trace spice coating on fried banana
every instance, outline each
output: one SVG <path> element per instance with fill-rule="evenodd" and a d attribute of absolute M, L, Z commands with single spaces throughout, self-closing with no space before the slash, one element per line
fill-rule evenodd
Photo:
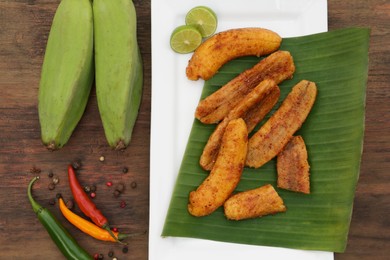
<path fill-rule="evenodd" d="M 190 192 L 189 197 L 188 211 L 191 215 L 200 217 L 208 215 L 215 211 L 218 207 L 222 206 L 225 201 L 235 189 L 241 177 L 243 171 L 247 149 L 248 135 L 246 125 L 242 118 L 241 118 L 230 121 L 226 128 L 223 138 L 219 154 L 214 166 L 209 175 L 195 191 Z"/>
<path fill-rule="evenodd" d="M 205 170 L 211 170 L 214 164 L 218 154 L 223 134 L 229 121 L 238 118 L 243 118 L 247 126 L 248 132 L 249 134 L 253 129 L 266 115 L 276 103 L 280 95 L 280 90 L 273 80 L 264 80 L 247 95 L 241 101 L 225 118 L 222 122 L 220 122 L 209 138 L 200 158 L 200 165 Z"/>
<path fill-rule="evenodd" d="M 305 80 L 303 80 L 294 86 L 279 108 L 271 117 L 250 139 L 248 145 L 248 152 L 246 162 L 247 166 L 256 168 L 260 167 L 276 156 L 290 140 L 295 132 L 300 128 L 311 110 L 316 98 L 317 90 L 315 83 Z"/>
<path fill-rule="evenodd" d="M 212 124 L 217 123 L 223 119 L 246 95 L 262 81 L 266 79 L 272 80 L 277 84 L 278 84 L 287 79 L 292 78 L 295 68 L 293 58 L 288 51 L 278 51 L 263 59 L 253 67 L 245 71 L 230 81 L 212 94 L 200 101 L 196 109 L 195 117 L 205 124 Z"/>
<path fill-rule="evenodd" d="M 233 220 L 240 220 L 252 218 L 261 217 L 266 215 L 273 214 L 286 211 L 286 208 L 282 199 L 275 190 L 272 185 L 268 184 L 261 187 L 254 189 L 238 193 L 228 199 L 224 204 L 224 209 L 225 215 L 228 219 Z"/>
<path fill-rule="evenodd" d="M 191 80 L 197 80 L 200 78 L 207 80 L 211 78 L 218 70 L 223 65 L 229 61 L 238 57 L 245 56 L 260 56 L 269 54 L 277 50 L 280 46 L 282 39 L 278 34 L 270 30 L 259 28 L 238 28 L 221 32 L 209 38 L 198 47 L 190 60 L 186 70 L 187 77 Z"/>
<path fill-rule="evenodd" d="M 280 96 L 280 91 L 279 87 L 276 88 L 272 90 L 271 90 L 269 94 L 252 108 L 242 117 L 246 123 L 247 124 L 248 132 L 249 134 L 255 128 L 257 124 L 261 122 L 264 118 L 271 110 L 274 107 L 278 100 Z"/>
<path fill-rule="evenodd" d="M 305 143 L 302 136 L 294 136 L 284 148 L 282 152 L 278 154 L 277 159 L 277 172 L 278 176 L 277 181 L 277 187 L 280 188 L 302 193 L 309 194 L 310 192 L 310 176 L 309 169 L 308 156 Z"/>

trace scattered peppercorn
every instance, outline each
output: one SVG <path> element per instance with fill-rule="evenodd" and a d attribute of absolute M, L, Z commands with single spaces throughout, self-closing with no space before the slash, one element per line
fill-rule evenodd
<path fill-rule="evenodd" d="M 134 180 L 131 184 L 131 188 L 135 189 L 137 186 L 137 184 Z"/>
<path fill-rule="evenodd" d="M 128 172 L 128 168 L 127 167 L 123 167 L 122 171 L 123 173 L 127 173 Z"/>
<path fill-rule="evenodd" d="M 84 186 L 84 191 L 87 193 L 91 192 L 91 188 L 88 186 Z"/>
<path fill-rule="evenodd" d="M 55 185 L 52 181 L 50 184 L 49 182 L 48 189 L 50 190 L 54 190 L 55 189 Z"/>
<path fill-rule="evenodd" d="M 41 172 L 41 169 L 36 167 L 37 166 L 33 166 L 30 170 L 31 173 L 36 174 L 37 174 Z"/>
<path fill-rule="evenodd" d="M 69 209 L 73 209 L 74 205 L 74 203 L 72 199 L 69 199 L 66 203 L 66 207 Z"/>
<path fill-rule="evenodd" d="M 121 192 L 117 190 L 115 190 L 113 194 L 115 198 L 118 198 L 120 196 Z"/>
<path fill-rule="evenodd" d="M 90 195 L 91 198 L 95 198 L 96 197 L 96 193 L 95 192 L 91 192 Z"/>
<path fill-rule="evenodd" d="M 102 162 L 106 159 L 105 158 L 104 156 L 100 156 L 99 161 Z"/>
<path fill-rule="evenodd" d="M 128 251 L 128 247 L 126 246 L 125 245 L 122 249 L 123 254 L 124 253 L 127 253 Z"/>
<path fill-rule="evenodd" d="M 126 206 L 126 202 L 122 200 L 120 203 L 120 207 L 123 208 L 127 207 Z"/>
<path fill-rule="evenodd" d="M 54 175 L 52 171 L 49 171 L 48 176 L 50 178 L 52 178 Z"/>
<path fill-rule="evenodd" d="M 92 185 L 91 187 L 90 185 L 90 191 L 92 192 L 96 192 L 97 188 L 96 185 Z"/>
<path fill-rule="evenodd" d="M 94 254 L 94 259 L 97 260 L 99 258 L 99 254 L 97 253 Z"/>
<path fill-rule="evenodd" d="M 106 181 L 106 186 L 110 187 L 114 184 L 110 181 L 108 181 L 107 183 Z"/>
<path fill-rule="evenodd" d="M 72 167 L 76 170 L 80 168 L 81 168 L 81 161 L 79 160 L 74 161 L 72 163 Z"/>
<path fill-rule="evenodd" d="M 98 260 L 99 258 L 99 260 L 104 259 L 104 255 L 103 254 L 99 254 Z"/>
<path fill-rule="evenodd" d="M 110 229 L 114 232 L 118 232 L 118 228 L 117 227 L 113 227 Z"/>
<path fill-rule="evenodd" d="M 59 177 L 58 176 L 54 176 L 52 180 L 52 183 L 56 185 L 57 184 L 59 183 Z"/>
<path fill-rule="evenodd" d="M 114 256 L 114 252 L 113 251 L 109 251 L 108 254 L 109 257 L 113 257 Z"/>
<path fill-rule="evenodd" d="M 116 186 L 116 190 L 117 190 L 121 193 L 124 191 L 125 187 L 126 186 L 122 183 L 120 183 Z"/>
<path fill-rule="evenodd" d="M 56 201 L 55 199 L 50 199 L 49 201 L 49 205 L 51 205 L 51 206 L 55 205 Z"/>
<path fill-rule="evenodd" d="M 118 260 L 115 256 L 112 260 Z"/>

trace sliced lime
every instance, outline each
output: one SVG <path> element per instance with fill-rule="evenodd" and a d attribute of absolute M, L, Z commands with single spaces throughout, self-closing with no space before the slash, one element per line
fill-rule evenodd
<path fill-rule="evenodd" d="M 208 7 L 204 6 L 198 6 L 193 8 L 187 13 L 187 14 L 185 18 L 186 25 L 193 25 L 197 26 L 203 37 L 208 37 L 212 35 L 216 30 L 218 22 L 215 12 Z"/>
<path fill-rule="evenodd" d="M 201 44 L 202 40 L 202 36 L 200 32 L 195 26 L 187 25 L 183 25 L 178 27 L 173 31 L 171 35 L 170 42 L 171 47 L 175 52 L 180 53 L 188 53 L 192 52 Z"/>

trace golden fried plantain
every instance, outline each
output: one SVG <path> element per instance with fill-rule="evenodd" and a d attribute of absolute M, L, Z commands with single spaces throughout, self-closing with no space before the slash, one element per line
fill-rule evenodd
<path fill-rule="evenodd" d="M 295 66 L 291 54 L 286 51 L 278 51 L 263 59 L 253 67 L 245 71 L 230 81 L 212 94 L 200 101 L 196 109 L 195 116 L 198 119 L 203 123 L 208 124 L 217 123 L 227 116 L 228 113 L 254 88 L 262 81 L 266 79 L 274 80 L 276 84 L 278 84 L 286 79 L 292 78 L 293 74 L 295 71 Z"/>
<path fill-rule="evenodd" d="M 270 112 L 277 102 L 280 96 L 280 91 L 279 87 L 275 84 L 275 87 L 272 88 L 267 95 L 256 104 L 247 111 L 242 117 L 247 125 L 248 133 L 252 132 L 252 131 L 256 126 L 259 123 L 263 120 L 266 115 Z"/>
<path fill-rule="evenodd" d="M 253 129 L 266 115 L 276 103 L 280 95 L 280 90 L 273 80 L 264 80 L 247 95 L 240 102 L 218 125 L 209 138 L 200 158 L 200 165 L 205 170 L 211 170 L 214 164 L 218 154 L 223 134 L 229 121 L 239 118 L 243 118 L 247 126 L 248 132 L 249 134 Z"/>
<path fill-rule="evenodd" d="M 188 208 L 189 213 L 194 216 L 205 216 L 210 214 L 215 211 L 218 207 L 222 206 L 225 201 L 235 189 L 241 177 L 244 166 L 247 149 L 248 135 L 246 125 L 243 119 L 239 118 L 229 122 L 224 133 L 219 154 L 214 166 L 209 175 L 195 191 L 190 192 Z"/>
<path fill-rule="evenodd" d="M 240 220 L 259 217 L 267 215 L 286 211 L 286 208 L 282 199 L 275 190 L 272 185 L 268 184 L 261 187 L 254 189 L 238 193 L 229 198 L 224 204 L 224 209 L 225 215 L 228 219 L 233 220 Z"/>
<path fill-rule="evenodd" d="M 277 187 L 280 188 L 302 193 L 309 194 L 310 192 L 310 184 L 308 156 L 304 140 L 301 136 L 294 136 L 284 148 L 282 152 L 277 155 L 277 172 L 278 176 L 277 181 Z"/>
<path fill-rule="evenodd" d="M 300 128 L 308 115 L 315 101 L 317 93 L 317 88 L 315 83 L 306 80 L 302 80 L 296 85 L 292 89 L 279 108 L 271 117 L 250 139 L 248 143 L 248 152 L 246 162 L 246 166 L 258 168 L 276 156 L 290 140 L 295 132 Z"/>
<path fill-rule="evenodd" d="M 280 46 L 282 39 L 278 34 L 270 30 L 259 28 L 240 28 L 238 29 L 233 29 L 221 32 L 209 38 L 198 47 L 190 60 L 186 70 L 187 77 L 191 80 L 197 80 L 200 78 L 207 80 L 211 78 L 218 70 L 222 65 L 235 58 L 243 56 L 260 56 L 269 54 L 277 50 Z"/>

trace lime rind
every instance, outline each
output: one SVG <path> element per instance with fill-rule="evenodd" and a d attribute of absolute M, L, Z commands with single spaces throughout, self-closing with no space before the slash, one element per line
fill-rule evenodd
<path fill-rule="evenodd" d="M 202 36 L 199 30 L 195 26 L 191 25 L 182 25 L 174 29 L 171 35 L 170 41 L 170 45 L 171 47 L 175 52 L 183 54 L 192 52 L 201 44 L 202 40 Z"/>
<path fill-rule="evenodd" d="M 214 11 L 208 7 L 204 6 L 198 6 L 193 8 L 189 11 L 188 12 L 185 18 L 186 25 L 192 25 L 196 26 L 201 33 L 204 38 L 208 37 L 215 33 L 216 29 L 217 29 L 218 21 L 217 17 Z"/>

